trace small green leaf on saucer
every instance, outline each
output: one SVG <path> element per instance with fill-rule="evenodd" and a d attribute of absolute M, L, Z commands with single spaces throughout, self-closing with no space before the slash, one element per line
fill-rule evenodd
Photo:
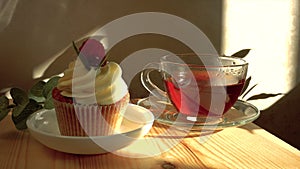
<path fill-rule="evenodd" d="M 57 84 L 60 77 L 58 76 L 54 76 L 56 77 L 53 77 L 44 85 L 43 94 L 44 97 L 47 98 L 48 94 L 52 92 L 53 89 Z"/>
<path fill-rule="evenodd" d="M 33 113 L 42 108 L 42 106 L 38 104 L 35 100 L 29 99 L 29 101 L 28 103 L 20 114 L 17 117 L 13 112 L 12 119 L 15 125 L 18 130 L 26 129 L 27 128 L 26 123 L 26 121 L 28 117 L 29 116 Z"/>
<path fill-rule="evenodd" d="M 43 90 L 46 83 L 43 81 L 39 81 L 30 89 L 29 94 L 31 94 L 36 97 L 43 97 Z"/>

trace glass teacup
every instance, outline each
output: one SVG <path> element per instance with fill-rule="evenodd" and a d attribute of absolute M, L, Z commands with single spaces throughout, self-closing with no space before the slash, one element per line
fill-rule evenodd
<path fill-rule="evenodd" d="M 149 63 L 141 73 L 141 80 L 143 85 L 152 95 L 161 100 L 166 100 L 174 106 L 181 117 L 194 123 L 204 123 L 208 121 L 211 123 L 217 123 L 222 117 L 234 104 L 237 100 L 243 88 L 247 73 L 248 63 L 241 58 L 233 57 L 206 55 L 186 54 L 177 55 L 172 54 L 161 58 L 159 63 Z M 160 89 L 151 81 L 150 73 L 154 70 L 158 70 L 161 74 L 165 90 Z"/>

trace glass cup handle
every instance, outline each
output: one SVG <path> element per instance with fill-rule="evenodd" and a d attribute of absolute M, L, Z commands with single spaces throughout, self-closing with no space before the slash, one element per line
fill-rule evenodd
<path fill-rule="evenodd" d="M 150 92 L 152 95 L 156 97 L 160 100 L 164 101 L 168 101 L 169 100 L 167 94 L 153 83 L 150 78 L 150 73 L 155 70 L 161 71 L 159 63 L 150 63 L 146 65 L 141 73 L 140 77 L 142 85 L 146 88 L 146 90 Z"/>

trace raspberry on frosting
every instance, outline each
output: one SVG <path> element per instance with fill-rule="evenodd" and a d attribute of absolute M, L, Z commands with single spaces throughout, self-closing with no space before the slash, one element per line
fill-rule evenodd
<path fill-rule="evenodd" d="M 79 49 L 79 56 L 82 61 L 87 68 L 89 69 L 92 67 L 96 67 L 102 66 L 102 65 L 106 58 L 104 46 L 97 40 L 92 38 L 90 38 L 83 42 L 83 43 Z"/>
<path fill-rule="evenodd" d="M 62 96 L 60 93 L 62 92 L 56 87 L 52 90 L 52 97 L 57 100 L 61 102 L 64 102 L 72 104 L 73 102 L 73 98 L 69 97 Z"/>

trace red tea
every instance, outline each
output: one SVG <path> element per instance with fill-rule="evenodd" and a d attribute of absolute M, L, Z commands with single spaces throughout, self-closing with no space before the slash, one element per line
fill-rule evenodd
<path fill-rule="evenodd" d="M 226 112 L 231 108 L 238 98 L 244 85 L 244 80 L 238 80 L 232 75 L 223 73 L 222 83 L 218 83 L 214 84 L 212 78 L 221 78 L 214 76 L 215 72 L 211 72 L 200 70 L 193 70 L 192 73 L 194 78 L 194 83 L 184 84 L 185 85 L 180 84 L 180 80 L 177 79 L 177 81 L 172 77 L 165 78 L 165 85 L 170 99 L 178 111 L 184 114 L 192 116 L 207 116 L 208 114 L 211 116 L 220 116 Z M 213 97 L 223 103 L 212 103 Z M 183 79 L 182 81 L 187 81 L 187 79 Z"/>

